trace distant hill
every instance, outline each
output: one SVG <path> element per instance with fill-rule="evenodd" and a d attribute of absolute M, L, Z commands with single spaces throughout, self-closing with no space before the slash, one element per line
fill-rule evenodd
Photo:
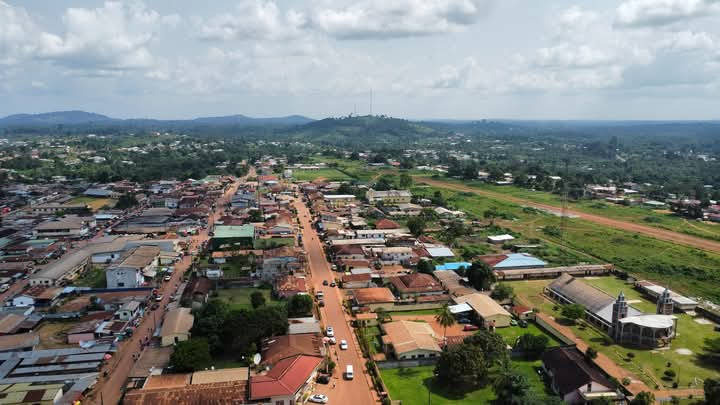
<path fill-rule="evenodd" d="M 36 114 L 17 114 L 8 116 L 0 119 L 0 126 L 11 126 L 20 125 L 24 126 L 33 125 L 45 126 L 50 125 L 71 125 L 111 121 L 112 118 L 99 114 L 81 111 L 62 111 L 58 112 L 52 112 Z"/>
<path fill-rule="evenodd" d="M 292 139 L 309 141 L 326 144 L 352 146 L 352 145 L 391 144 L 405 145 L 418 142 L 439 135 L 438 131 L 418 123 L 402 119 L 380 116 L 352 116 L 339 118 L 328 118 L 316 121 L 284 131 L 286 136 Z"/>
<path fill-rule="evenodd" d="M 302 125 L 312 122 L 311 118 L 298 115 L 294 115 L 283 117 L 256 118 L 243 115 L 236 115 L 212 117 L 204 117 L 186 120 L 163 120 L 139 118 L 127 119 L 117 119 L 99 114 L 81 111 L 63 111 L 34 114 L 15 114 L 0 119 L 0 128 L 23 127 L 53 127 L 58 125 L 92 127 L 124 127 L 155 129 L 162 128 L 175 128 L 205 126 L 233 126 L 237 127 L 258 126 L 293 126 Z"/>

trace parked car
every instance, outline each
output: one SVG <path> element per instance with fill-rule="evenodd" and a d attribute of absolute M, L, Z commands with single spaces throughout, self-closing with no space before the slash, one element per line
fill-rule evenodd
<path fill-rule="evenodd" d="M 341 350 L 346 350 L 348 349 L 348 345 L 347 341 L 343 339 L 343 340 L 340 341 L 340 345 L 339 346 Z"/>
<path fill-rule="evenodd" d="M 334 337 L 334 330 L 332 326 L 328 326 L 326 329 L 326 336 L 329 337 Z"/>
<path fill-rule="evenodd" d="M 330 287 L 336 287 L 336 283 L 335 282 L 331 282 L 330 285 Z"/>
<path fill-rule="evenodd" d="M 0 293 L 5 292 L 11 287 L 7 284 L 2 284 L 0 287 Z"/>
<path fill-rule="evenodd" d="M 163 277 L 163 281 L 167 282 L 171 281 L 172 278 L 171 275 L 167 275 Z"/>
<path fill-rule="evenodd" d="M 325 303 L 323 299 L 320 299 L 318 302 L 319 307 L 324 307 L 325 305 Z"/>
<path fill-rule="evenodd" d="M 316 382 L 320 384 L 329 384 L 330 380 L 330 376 L 325 374 L 319 374 L 316 379 Z"/>
<path fill-rule="evenodd" d="M 528 322 L 525 320 L 520 320 L 518 323 L 519 326 L 523 328 L 527 328 L 528 326 Z"/>
<path fill-rule="evenodd" d="M 479 327 L 475 325 L 470 324 L 466 324 L 463 328 L 464 331 L 475 331 L 479 329 Z"/>
<path fill-rule="evenodd" d="M 163 295 L 159 294 L 157 295 L 156 295 L 154 299 L 155 299 L 156 302 L 161 302 L 163 298 Z"/>
<path fill-rule="evenodd" d="M 312 403 L 326 404 L 328 401 L 328 397 L 322 394 L 314 394 L 307 400 Z"/>
<path fill-rule="evenodd" d="M 513 319 L 510 322 L 510 323 L 512 326 L 516 326 L 518 324 L 517 320 Z"/>
<path fill-rule="evenodd" d="M 463 324 L 469 324 L 473 322 L 469 319 L 465 318 L 462 318 L 458 320 L 458 323 Z"/>
<path fill-rule="evenodd" d="M 329 285 L 328 280 L 323 280 L 323 286 L 327 286 Z"/>

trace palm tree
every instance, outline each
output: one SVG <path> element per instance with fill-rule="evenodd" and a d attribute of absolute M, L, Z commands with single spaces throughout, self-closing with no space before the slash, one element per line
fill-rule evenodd
<path fill-rule="evenodd" d="M 444 341 L 446 341 L 446 332 L 447 328 L 455 324 L 456 322 L 455 318 L 449 308 L 449 304 L 445 303 L 439 310 L 435 318 L 438 323 L 444 328 Z"/>

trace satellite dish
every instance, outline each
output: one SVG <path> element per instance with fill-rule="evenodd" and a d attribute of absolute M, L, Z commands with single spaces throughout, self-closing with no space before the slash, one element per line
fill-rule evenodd
<path fill-rule="evenodd" d="M 261 360 L 261 355 L 260 353 L 256 353 L 253 357 L 253 359 L 252 360 L 255 365 L 259 364 Z"/>

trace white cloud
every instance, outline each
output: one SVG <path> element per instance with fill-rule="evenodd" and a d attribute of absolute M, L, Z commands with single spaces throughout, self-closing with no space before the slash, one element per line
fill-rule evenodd
<path fill-rule="evenodd" d="M 208 18 L 199 22 L 199 37 L 208 40 L 281 40 L 296 37 L 300 34 L 300 30 L 306 23 L 304 14 L 293 10 L 282 13 L 280 9 L 275 2 L 262 0 L 245 0 L 238 4 L 235 10 Z"/>
<path fill-rule="evenodd" d="M 716 49 L 716 44 L 712 37 L 706 32 L 695 32 L 687 30 L 683 31 L 675 32 L 670 33 L 668 37 L 658 42 L 658 48 L 660 49 L 674 51 L 712 51 Z"/>
<path fill-rule="evenodd" d="M 65 32 L 62 36 L 45 32 L 39 36 L 37 53 L 38 57 L 50 60 L 75 71 L 94 70 L 99 73 L 152 67 L 153 59 L 149 46 L 159 29 L 165 24 L 173 25 L 178 23 L 179 17 L 175 15 L 163 17 L 155 11 L 147 9 L 142 2 L 125 3 L 110 1 L 95 9 L 68 8 L 63 17 Z"/>
<path fill-rule="evenodd" d="M 593 67 L 610 64 L 616 60 L 616 56 L 607 50 L 597 49 L 587 45 L 578 45 L 563 43 L 562 44 L 541 48 L 537 50 L 537 64 L 542 67 L 582 68 Z"/>
<path fill-rule="evenodd" d="M 459 31 L 473 24 L 488 14 L 492 2 L 485 0 L 360 0 L 352 2 L 344 7 L 319 9 L 315 10 L 312 15 L 312 24 L 317 29 L 339 39 L 372 39 L 419 36 Z"/>
<path fill-rule="evenodd" d="M 654 26 L 661 26 L 675 23 L 680 21 L 692 19 L 711 15 L 720 9 L 720 3 L 716 0 L 627 0 L 618 6 L 617 10 L 616 23 L 621 26 L 633 27 Z"/>
<path fill-rule="evenodd" d="M 33 48 L 31 41 L 35 28 L 29 15 L 26 10 L 18 7 L 14 7 L 0 0 L 0 65 L 7 65 L 14 64 L 31 52 Z"/>

